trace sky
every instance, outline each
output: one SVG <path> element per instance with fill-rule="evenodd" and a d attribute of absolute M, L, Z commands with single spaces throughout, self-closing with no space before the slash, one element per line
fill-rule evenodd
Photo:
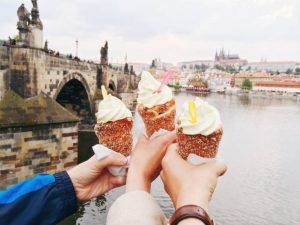
<path fill-rule="evenodd" d="M 100 48 L 107 40 L 109 44 L 109 60 L 113 63 L 123 63 L 126 55 L 129 62 L 140 62 L 149 63 L 155 58 L 159 58 L 163 61 L 174 63 L 183 61 L 213 59 L 216 50 L 223 47 L 227 52 L 239 54 L 241 58 L 251 61 L 260 61 L 262 57 L 270 61 L 287 60 L 300 61 L 300 0 L 294 0 L 149 0 L 39 0 L 40 17 L 44 25 L 44 37 L 49 43 L 49 48 L 57 50 L 63 53 L 70 53 L 75 54 L 75 40 L 79 41 L 79 58 L 96 60 L 100 58 Z M 0 0 L 0 39 L 5 39 L 9 36 L 16 36 L 17 7 L 24 2 L 26 7 L 30 12 L 32 5 L 30 0 Z"/>

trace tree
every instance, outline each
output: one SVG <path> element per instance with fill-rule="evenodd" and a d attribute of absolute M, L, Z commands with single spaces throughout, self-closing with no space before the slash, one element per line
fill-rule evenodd
<path fill-rule="evenodd" d="M 292 72 L 292 69 L 288 68 L 290 69 L 287 69 L 286 74 L 292 74 L 293 70 Z"/>
<path fill-rule="evenodd" d="M 181 87 L 181 85 L 180 84 L 177 80 L 174 86 L 173 86 L 175 90 L 175 91 L 179 91 Z"/>
<path fill-rule="evenodd" d="M 224 67 L 223 67 L 220 65 L 217 64 L 213 67 L 216 69 L 221 71 L 225 71 Z"/>
<path fill-rule="evenodd" d="M 20 36 L 18 34 L 13 37 L 13 38 L 15 41 L 19 41 L 20 40 Z"/>
<path fill-rule="evenodd" d="M 196 71 L 200 71 L 200 65 L 196 64 L 195 65 L 194 67 Z"/>
<path fill-rule="evenodd" d="M 200 67 L 201 71 L 204 72 L 209 68 L 209 66 L 202 63 Z"/>
<path fill-rule="evenodd" d="M 236 73 L 237 72 L 234 66 L 230 65 L 227 65 L 225 69 L 226 72 L 231 73 Z"/>
<path fill-rule="evenodd" d="M 241 89 L 246 90 L 251 90 L 253 86 L 252 82 L 248 79 L 244 79 L 242 83 Z"/>

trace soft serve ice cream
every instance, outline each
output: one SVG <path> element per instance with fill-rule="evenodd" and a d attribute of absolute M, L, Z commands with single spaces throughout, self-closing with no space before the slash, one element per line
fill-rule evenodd
<path fill-rule="evenodd" d="M 138 94 L 137 103 L 138 101 L 137 109 L 142 118 L 144 122 L 147 134 L 149 137 L 156 131 L 163 129 L 171 131 L 175 129 L 175 116 L 176 112 L 175 107 L 175 101 L 173 97 L 171 89 L 167 86 L 164 86 L 160 92 L 157 91 L 160 86 L 160 82 L 155 79 L 149 72 L 143 71 L 138 87 Z"/>
<path fill-rule="evenodd" d="M 149 72 L 145 71 L 143 71 L 138 87 L 138 96 L 137 100 L 138 104 L 142 104 L 144 106 L 148 108 L 151 108 L 157 105 L 161 105 L 173 99 L 173 95 L 171 90 L 168 86 L 164 86 L 161 91 L 161 92 L 158 93 L 157 91 L 160 85 L 160 82 L 155 79 Z"/>
<path fill-rule="evenodd" d="M 206 102 L 198 98 L 196 98 L 194 102 L 195 106 L 195 111 L 197 119 L 194 123 L 191 119 L 188 102 L 183 105 L 183 111 L 179 117 L 178 124 L 177 134 L 178 138 L 178 151 L 181 156 L 186 159 L 188 155 L 192 153 L 202 157 L 208 158 L 212 158 L 216 157 L 217 152 L 220 141 L 223 133 L 222 124 L 218 110 L 214 107 L 210 105 Z"/>
<path fill-rule="evenodd" d="M 113 96 L 109 95 L 100 102 L 96 115 L 97 119 L 97 123 L 94 128 L 100 144 L 102 144 L 109 148 L 126 156 L 130 155 L 132 148 L 132 126 L 133 128 L 132 114 L 121 100 Z"/>
<path fill-rule="evenodd" d="M 197 121 L 196 123 L 191 123 L 190 121 L 189 108 L 187 101 L 184 105 L 184 109 L 183 113 L 179 116 L 180 123 L 180 127 L 183 129 L 183 133 L 190 135 L 195 135 L 200 134 L 206 136 L 210 135 L 222 126 L 220 115 L 217 109 L 206 102 L 198 98 L 197 97 L 195 101 Z"/>
<path fill-rule="evenodd" d="M 115 121 L 127 118 L 132 118 L 132 114 L 129 110 L 121 100 L 111 95 L 109 95 L 101 101 L 98 107 L 98 111 L 96 114 L 98 124 L 99 123 L 105 123 L 111 121 Z"/>

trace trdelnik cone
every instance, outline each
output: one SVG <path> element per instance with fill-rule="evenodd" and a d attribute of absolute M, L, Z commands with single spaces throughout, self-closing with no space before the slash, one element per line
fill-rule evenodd
<path fill-rule="evenodd" d="M 218 152 L 218 148 L 222 137 L 223 131 L 222 123 L 220 117 L 220 115 L 217 109 L 206 102 L 201 100 L 199 97 L 194 100 L 187 102 L 183 105 L 183 111 L 179 117 L 177 131 L 178 152 L 185 160 L 191 153 L 199 156 L 205 158 L 215 158 Z"/>
<path fill-rule="evenodd" d="M 139 82 L 138 89 L 137 110 L 142 118 L 145 125 L 146 132 L 149 138 L 155 131 L 159 131 L 161 129 L 171 131 L 175 129 L 175 114 L 176 116 L 175 100 L 171 90 L 166 84 L 171 75 L 170 72 L 167 73 L 164 80 L 161 82 L 157 81 L 148 71 L 142 71 L 141 81 Z"/>
<path fill-rule="evenodd" d="M 107 95 L 106 89 L 102 85 L 102 91 L 103 99 L 100 103 L 98 107 L 98 111 L 96 114 L 97 119 L 97 123 L 94 129 L 97 136 L 99 140 L 99 143 L 104 145 L 109 148 L 127 157 L 131 154 L 133 140 L 132 135 L 132 130 L 133 124 L 132 115 L 129 110 L 121 100 L 111 95 Z"/>

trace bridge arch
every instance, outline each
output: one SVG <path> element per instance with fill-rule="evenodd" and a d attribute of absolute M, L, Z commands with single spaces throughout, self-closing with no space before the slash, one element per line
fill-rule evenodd
<path fill-rule="evenodd" d="M 81 123 L 88 123 L 93 122 L 94 116 L 94 108 L 89 86 L 84 77 L 79 73 L 73 73 L 64 77 L 60 83 L 54 96 L 54 99 L 60 104 L 68 110 L 76 115 L 81 118 Z"/>

